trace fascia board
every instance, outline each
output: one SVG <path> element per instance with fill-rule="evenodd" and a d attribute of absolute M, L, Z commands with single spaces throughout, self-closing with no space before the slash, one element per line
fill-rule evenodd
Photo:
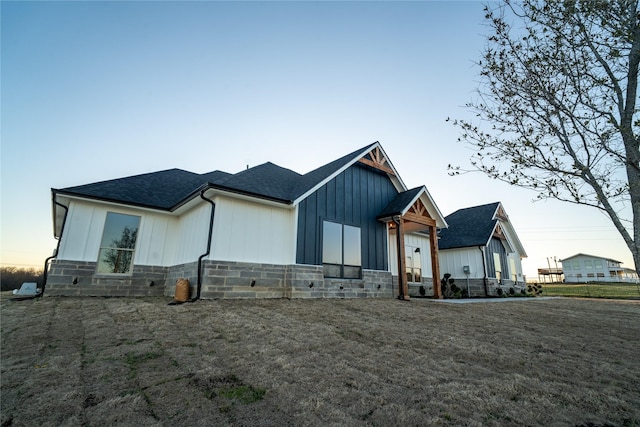
<path fill-rule="evenodd" d="M 249 195 L 244 194 L 231 191 L 226 191 L 222 189 L 213 186 L 205 190 L 205 194 L 209 194 L 207 197 L 221 196 L 233 199 L 237 199 L 241 200 L 269 206 L 277 207 L 281 209 L 294 209 L 295 205 L 291 203 L 284 201 L 277 201 L 269 199 L 258 197 L 253 197 Z"/>
<path fill-rule="evenodd" d="M 379 142 L 376 142 L 375 145 L 370 148 L 367 152 L 367 153 L 373 149 L 373 148 L 377 147 L 383 154 L 395 175 L 394 175 L 398 181 L 402 189 L 398 191 L 405 191 L 408 189 L 405 184 L 402 180 L 399 173 L 398 172 L 391 161 L 390 158 L 384 150 Z M 357 159 L 359 160 L 359 158 L 363 156 L 361 156 Z"/>
<path fill-rule="evenodd" d="M 506 230 L 507 239 L 509 240 L 510 245 L 516 249 L 522 258 L 527 258 L 528 256 L 513 226 L 510 222 L 501 222 L 499 221 Z"/>
<path fill-rule="evenodd" d="M 169 215 L 173 215 L 173 212 L 164 209 L 154 208 L 133 204 L 123 203 L 102 199 L 90 197 L 84 197 L 76 195 L 66 194 L 62 194 L 58 193 L 58 195 L 61 195 L 68 200 L 71 201 L 75 200 L 85 202 L 93 203 L 101 205 L 112 206 L 120 208 L 132 209 L 145 211 L 164 214 Z"/>

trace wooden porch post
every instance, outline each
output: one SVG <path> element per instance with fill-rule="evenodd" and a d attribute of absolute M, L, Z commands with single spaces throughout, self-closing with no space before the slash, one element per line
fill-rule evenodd
<path fill-rule="evenodd" d="M 429 229 L 430 243 L 431 260 L 432 268 L 432 275 L 434 294 L 434 298 L 438 299 L 442 299 L 441 289 L 440 284 L 440 276 L 439 265 L 438 250 L 437 231 L 435 226 L 431 226 Z"/>
<path fill-rule="evenodd" d="M 399 298 L 407 301 L 411 299 L 408 294 L 408 286 L 406 274 L 406 260 L 405 256 L 404 233 L 404 226 L 402 217 L 399 217 L 397 224 L 398 226 L 397 234 L 398 256 L 398 276 Z"/>

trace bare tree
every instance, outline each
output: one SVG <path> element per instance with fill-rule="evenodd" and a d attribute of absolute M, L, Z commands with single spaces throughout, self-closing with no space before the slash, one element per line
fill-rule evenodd
<path fill-rule="evenodd" d="M 640 13 L 637 0 L 577 0 L 551 1 L 525 0 L 516 4 L 506 0 L 502 5 L 485 7 L 486 17 L 491 32 L 479 65 L 481 81 L 477 101 L 466 104 L 480 122 L 457 120 L 452 121 L 461 131 L 460 140 L 474 149 L 470 168 L 449 165 L 451 175 L 477 170 L 509 184 L 534 190 L 540 199 L 551 198 L 599 209 L 609 217 L 632 253 L 636 268 L 640 270 L 640 123 L 637 106 L 638 68 L 640 60 Z"/>

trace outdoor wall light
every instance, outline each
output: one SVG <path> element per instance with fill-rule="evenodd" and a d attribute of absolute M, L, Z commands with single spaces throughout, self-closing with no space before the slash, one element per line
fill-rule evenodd
<path fill-rule="evenodd" d="M 254 287 L 256 283 L 256 280 L 254 279 L 251 280 L 251 285 L 249 286 Z"/>
<path fill-rule="evenodd" d="M 310 282 L 309 286 L 308 284 L 309 288 L 313 288 L 314 284 L 313 282 Z"/>
<path fill-rule="evenodd" d="M 416 248 L 414 252 L 416 253 L 420 253 L 420 248 Z"/>
<path fill-rule="evenodd" d="M 153 281 L 152 280 L 149 284 L 150 288 L 151 287 L 155 286 L 155 282 Z"/>
<path fill-rule="evenodd" d="M 341 290 L 345 288 L 343 286 L 341 283 L 340 288 Z"/>
<path fill-rule="evenodd" d="M 380 289 L 381 287 L 381 286 L 379 283 L 377 286 L 377 289 Z"/>
<path fill-rule="evenodd" d="M 73 284 L 78 284 L 78 277 L 74 277 L 72 283 Z"/>

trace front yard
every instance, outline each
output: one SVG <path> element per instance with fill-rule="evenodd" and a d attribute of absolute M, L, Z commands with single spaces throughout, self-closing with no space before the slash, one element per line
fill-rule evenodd
<path fill-rule="evenodd" d="M 631 301 L 559 299 L 539 300 L 526 298 L 498 303 L 447 304 L 420 300 L 220 300 L 170 306 L 166 298 L 48 298 L 15 302 L 3 295 L 1 303 L 1 426 L 62 425 L 104 426 L 243 425 L 259 426 L 310 425 L 389 426 L 427 425 L 626 426 L 640 425 L 640 302 Z"/>

